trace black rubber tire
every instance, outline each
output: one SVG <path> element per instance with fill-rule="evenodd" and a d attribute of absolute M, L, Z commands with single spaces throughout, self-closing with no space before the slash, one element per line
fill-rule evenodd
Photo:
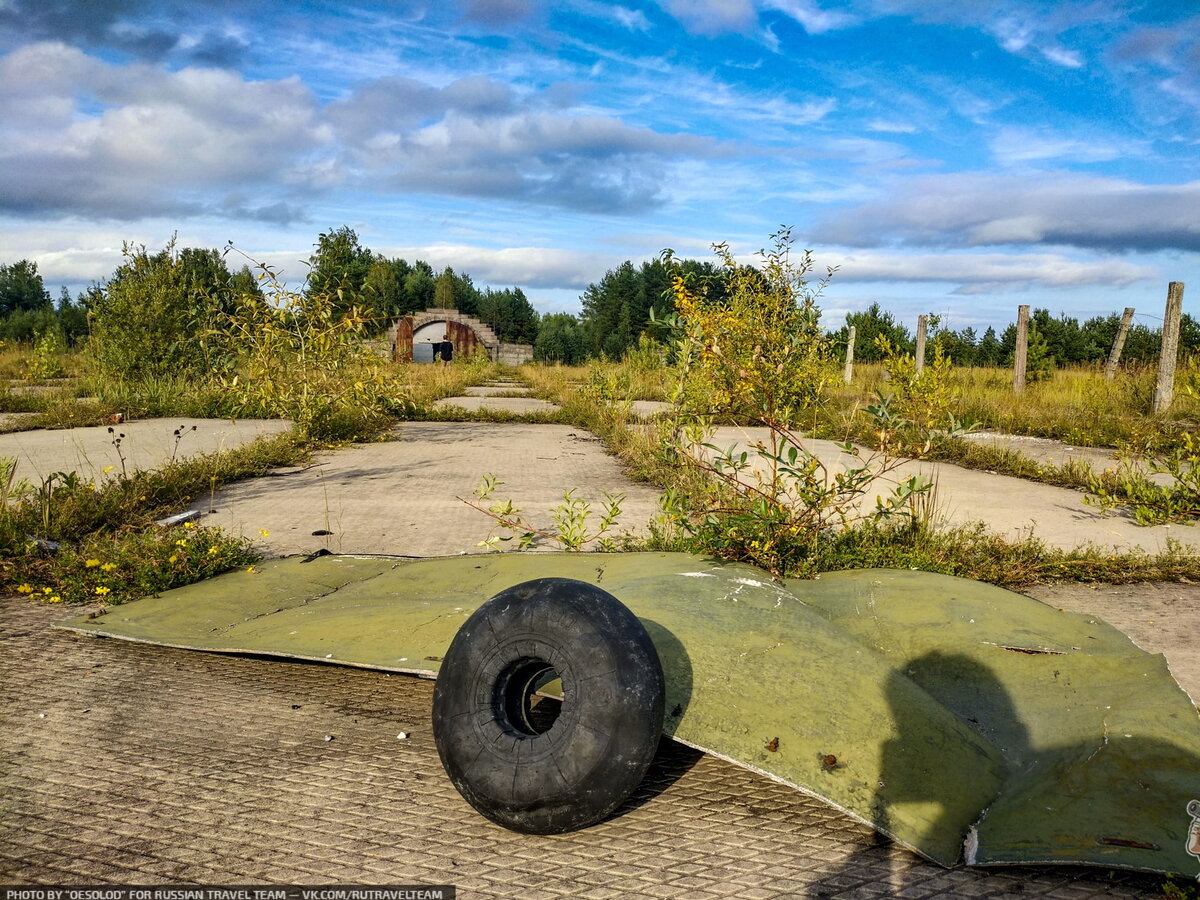
<path fill-rule="evenodd" d="M 585 827 L 607 817 L 641 782 L 658 746 L 663 721 L 664 683 L 659 657 L 643 625 L 617 598 L 588 583 L 564 578 L 546 578 L 523 583 L 499 593 L 469 617 L 451 643 L 438 674 L 433 698 L 433 734 L 444 768 L 458 791 L 480 814 L 509 829 L 530 834 L 558 834 Z M 560 712 L 548 729 L 527 714 L 528 698 L 551 667 L 563 681 L 563 700 Z"/>

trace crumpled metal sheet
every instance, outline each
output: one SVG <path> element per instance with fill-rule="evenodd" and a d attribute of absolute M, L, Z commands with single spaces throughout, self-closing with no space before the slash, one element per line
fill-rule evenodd
<path fill-rule="evenodd" d="M 597 584 L 629 606 L 647 627 L 663 663 L 667 686 L 665 732 L 689 744 L 814 794 L 939 864 L 1088 863 L 1196 876 L 1200 861 L 1188 853 L 1189 801 L 1200 797 L 1200 717 L 1160 657 L 1143 652 L 1121 633 L 1097 619 L 1066 613 L 1007 590 L 958 578 L 910 571 L 868 570 L 823 575 L 816 581 L 776 581 L 756 568 L 678 554 L 563 554 L 535 553 L 425 559 L 336 556 L 278 560 L 63 624 L 76 631 L 200 650 L 273 654 L 434 676 L 449 642 L 466 616 L 501 589 L 541 576 L 571 577 Z"/>

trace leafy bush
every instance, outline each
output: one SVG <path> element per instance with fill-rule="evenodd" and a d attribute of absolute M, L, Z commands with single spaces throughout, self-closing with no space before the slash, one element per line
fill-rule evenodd
<path fill-rule="evenodd" d="M 204 250 L 176 252 L 173 238 L 161 252 L 151 255 L 144 246 L 124 245 L 125 261 L 105 287 L 93 291 L 87 301 L 92 316 L 92 334 L 88 345 L 102 373 L 107 377 L 134 380 L 148 377 L 205 375 L 211 362 L 200 340 L 220 305 L 220 298 L 195 273 L 199 261 L 209 268 L 211 260 Z"/>
<path fill-rule="evenodd" d="M 725 243 L 714 246 L 726 272 L 727 294 L 715 299 L 696 291 L 678 268 L 673 277 L 678 323 L 675 351 L 677 422 L 664 451 L 670 463 L 707 476 L 664 493 L 664 521 L 689 537 L 694 549 L 754 563 L 777 575 L 806 571 L 819 551 L 819 545 L 844 528 L 858 523 L 878 523 L 898 515 L 913 520 L 912 500 L 931 486 L 915 476 L 902 482 L 872 507 L 863 503 L 869 486 L 900 463 L 885 452 L 864 452 L 848 443 L 841 447 L 846 464 L 833 472 L 806 447 L 796 427 L 828 401 L 829 388 L 839 380 L 829 341 L 819 329 L 816 301 L 833 270 L 813 287 L 806 281 L 813 264 L 807 251 L 796 264 L 791 260 L 791 235 L 786 229 L 773 236 L 773 249 L 760 251 L 761 267 L 737 264 Z M 707 440 L 714 417 L 766 427 L 768 439 L 750 442 L 749 450 L 721 449 Z M 880 432 L 894 430 L 895 422 L 879 419 Z"/>
<path fill-rule="evenodd" d="M 260 266 L 260 279 L 268 285 L 269 296 L 265 301 L 251 294 L 239 297 L 234 312 L 219 313 L 204 339 L 229 347 L 220 381 L 238 414 L 292 419 L 306 436 L 320 440 L 354 439 L 372 435 L 394 416 L 412 409 L 411 395 L 394 370 L 365 345 L 369 319 L 360 307 L 348 301 L 342 291 L 330 292 L 311 289 L 301 292 L 289 290 L 270 267 Z"/>

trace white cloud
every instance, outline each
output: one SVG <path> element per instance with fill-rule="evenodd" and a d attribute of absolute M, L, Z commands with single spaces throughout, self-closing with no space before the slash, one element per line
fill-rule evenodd
<path fill-rule="evenodd" d="M 1117 260 L 1083 260 L 1052 253 L 948 253 L 924 254 L 863 251 L 817 251 L 815 258 L 820 267 L 839 266 L 834 282 L 922 282 L 958 284 L 960 292 L 981 286 L 989 290 L 998 288 L 1061 287 L 1093 285 L 1127 285 L 1138 281 L 1157 277 L 1158 273 L 1153 267 Z"/>
<path fill-rule="evenodd" d="M 800 23 L 808 33 L 814 35 L 855 26 L 860 20 L 857 16 L 839 11 L 822 9 L 815 0 L 764 0 L 763 5 L 767 8 L 779 11 Z"/>
<path fill-rule="evenodd" d="M 865 247 L 889 242 L 941 246 L 1023 244 L 1059 244 L 1113 250 L 1148 251 L 1168 249 L 1200 251 L 1200 181 L 1161 185 L 1138 184 L 1121 179 L 1064 172 L 1011 175 L 966 173 L 917 178 L 891 189 L 886 198 L 869 201 L 856 208 L 829 216 L 821 233 L 840 243 Z"/>
<path fill-rule="evenodd" d="M 175 72 L 144 64 L 121 66 L 97 60 L 63 44 L 30 45 L 0 59 L 0 100 L 8 101 L 0 127 L 0 209 L 12 213 L 86 214 L 97 218 L 133 219 L 157 215 L 225 215 L 282 222 L 305 220 L 298 198 L 313 202 L 315 190 L 339 186 L 505 199 L 619 214 L 650 209 L 664 202 L 660 189 L 677 160 L 729 155 L 730 150 L 709 137 L 629 125 L 617 117 L 561 108 L 561 91 L 519 93 L 507 84 L 485 77 L 463 77 L 438 87 L 416 79 L 391 77 L 369 82 L 350 95 L 321 107 L 311 90 L 297 78 L 251 81 L 227 70 L 190 68 Z"/>
<path fill-rule="evenodd" d="M 540 247 L 512 247 L 495 249 L 463 244 L 443 244 L 416 246 L 397 246 L 375 249 L 390 257 L 399 257 L 412 261 L 418 259 L 426 260 L 436 269 L 451 266 L 460 271 L 469 273 L 476 282 L 497 285 L 512 285 L 524 288 L 568 288 L 581 290 L 625 259 L 610 253 L 586 252 Z"/>
<path fill-rule="evenodd" d="M 0 59 L 1 98 L 16 98 L 15 112 L 0 119 L 0 194 L 8 211 L 75 211 L 118 218 L 170 212 L 196 213 L 217 208 L 206 194 L 211 188 L 262 181 L 265 185 L 327 139 L 328 133 L 316 120 L 316 105 L 310 91 L 296 79 L 250 82 L 226 70 L 189 68 L 174 72 L 147 65 L 115 66 L 60 44 L 34 44 Z"/>
<path fill-rule="evenodd" d="M 1003 166 L 1010 166 L 1037 161 L 1055 159 L 1079 163 L 1091 163 L 1109 161 L 1131 156 L 1142 155 L 1148 152 L 1145 142 L 1135 139 L 1125 139 L 1120 144 L 1100 137 L 1069 137 L 1044 129 L 1035 129 L 1016 127 L 1006 127 L 999 130 L 991 140 L 991 151 L 994 159 Z"/>
<path fill-rule="evenodd" d="M 708 35 L 745 31 L 754 24 L 757 17 L 751 0 L 659 0 L 671 15 L 677 18 L 690 32 Z"/>
<path fill-rule="evenodd" d="M 915 125 L 905 122 L 897 122 L 877 119 L 868 122 L 866 127 L 871 131 L 882 133 L 891 133 L 910 134 L 917 133 L 918 129 Z"/>

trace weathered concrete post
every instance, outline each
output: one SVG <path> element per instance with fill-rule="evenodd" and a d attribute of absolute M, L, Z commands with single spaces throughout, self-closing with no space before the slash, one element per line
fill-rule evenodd
<path fill-rule="evenodd" d="M 924 369 L 928 318 L 928 315 L 919 315 L 918 319 L 916 339 L 915 364 L 915 374 L 920 375 Z"/>
<path fill-rule="evenodd" d="M 845 384 L 849 385 L 852 381 L 853 371 L 854 354 L 856 338 L 856 326 L 852 325 L 849 328 L 845 365 L 843 377 Z"/>
<path fill-rule="evenodd" d="M 1105 380 L 1112 380 L 1115 374 L 1131 324 L 1135 308 L 1125 308 L 1118 331 L 1105 367 Z"/>
<path fill-rule="evenodd" d="M 1155 413 L 1163 412 L 1170 407 L 1173 397 L 1175 370 L 1177 362 L 1184 282 L 1170 282 L 1169 286 L 1162 331 L 1159 367 L 1153 407 Z"/>
<path fill-rule="evenodd" d="M 1019 305 L 1018 310 L 1014 366 L 1014 373 L 1013 384 L 1014 394 L 1021 394 L 1025 386 L 1028 346 L 1029 305 Z"/>

